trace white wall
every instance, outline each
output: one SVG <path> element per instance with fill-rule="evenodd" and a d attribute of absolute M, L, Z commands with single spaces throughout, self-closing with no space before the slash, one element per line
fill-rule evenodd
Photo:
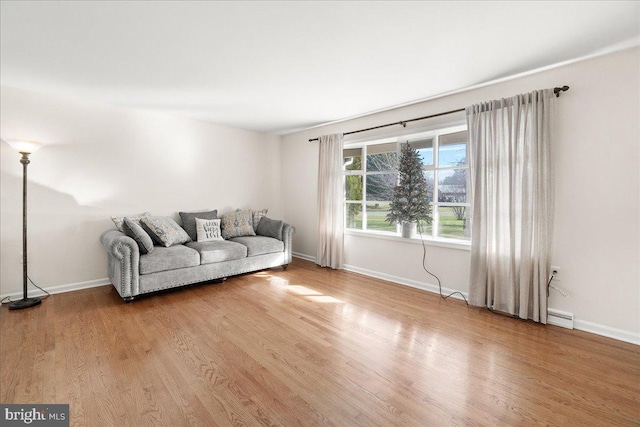
<path fill-rule="evenodd" d="M 567 300 L 552 291 L 549 307 L 574 313 L 577 327 L 640 343 L 640 127 L 640 51 L 636 48 L 620 52 L 402 108 L 285 136 L 283 140 L 283 170 L 284 218 L 297 227 L 294 244 L 294 252 L 316 257 L 316 198 L 318 146 L 306 140 L 325 134 L 349 131 L 465 107 L 475 103 L 565 84 L 572 88 L 558 100 L 558 124 L 555 157 L 556 179 L 556 207 L 554 265 L 561 268 L 561 281 L 556 284 L 569 292 Z M 353 268 L 395 277 L 406 282 L 419 281 L 433 284 L 433 280 L 421 270 L 422 247 L 411 243 L 347 236 L 345 262 Z M 468 292 L 469 251 L 430 246 L 427 253 L 428 264 L 441 278 L 445 287 Z M 430 125 L 421 121 L 411 127 Z"/>
<path fill-rule="evenodd" d="M 48 144 L 32 156 L 28 169 L 29 179 L 29 276 L 42 287 L 53 287 L 107 278 L 107 257 L 99 242 L 100 233 L 114 226 L 109 216 L 148 212 L 179 218 L 176 212 L 218 208 L 220 213 L 237 208 L 269 209 L 270 217 L 282 217 L 280 190 L 280 137 L 201 122 L 174 118 L 132 110 L 50 96 L 3 86 L 0 91 L 0 134 L 3 139 L 34 139 Z M 22 248 L 22 166 L 19 162 L 20 155 L 3 142 L 0 148 L 1 197 L 0 206 L 0 294 L 5 295 L 22 290 L 22 267 L 19 261 Z"/>

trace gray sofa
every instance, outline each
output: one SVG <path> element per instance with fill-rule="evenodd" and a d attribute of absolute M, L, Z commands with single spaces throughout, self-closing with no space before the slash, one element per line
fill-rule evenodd
<path fill-rule="evenodd" d="M 282 228 L 282 234 L 280 239 L 260 235 L 237 237 L 226 240 L 206 242 L 192 241 L 184 244 L 167 247 L 155 246 L 152 252 L 142 255 L 135 240 L 115 228 L 103 233 L 100 240 L 108 255 L 109 278 L 121 297 L 128 302 L 139 295 L 201 282 L 211 281 L 245 273 L 281 266 L 285 269 L 292 259 L 292 238 L 295 228 L 285 223 Z"/>

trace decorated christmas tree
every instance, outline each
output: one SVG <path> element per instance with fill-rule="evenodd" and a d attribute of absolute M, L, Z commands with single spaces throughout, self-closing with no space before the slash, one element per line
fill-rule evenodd
<path fill-rule="evenodd" d="M 403 145 L 399 162 L 398 172 L 399 176 L 399 185 L 395 187 L 394 192 L 390 206 L 390 211 L 386 218 L 387 222 L 404 224 L 411 223 L 417 224 L 420 220 L 431 224 L 431 207 L 427 200 L 427 183 L 422 168 L 422 160 L 420 155 L 417 150 L 413 148 L 407 143 Z"/>

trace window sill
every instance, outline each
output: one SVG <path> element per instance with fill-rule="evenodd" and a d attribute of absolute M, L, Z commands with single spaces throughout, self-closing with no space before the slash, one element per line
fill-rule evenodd
<path fill-rule="evenodd" d="M 363 231 L 348 229 L 345 230 L 345 235 L 349 235 L 368 238 L 396 241 L 399 242 L 422 245 L 422 241 L 419 237 L 405 238 L 397 235 L 389 234 L 383 232 Z M 449 239 L 443 239 L 445 238 L 438 239 L 424 238 L 424 243 L 428 246 L 444 247 L 447 248 L 467 251 L 471 251 L 471 243 Z"/>

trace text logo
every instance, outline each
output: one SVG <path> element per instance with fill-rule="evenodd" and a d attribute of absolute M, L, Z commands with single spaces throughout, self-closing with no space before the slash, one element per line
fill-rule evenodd
<path fill-rule="evenodd" d="M 69 404 L 0 404 L 0 421 L 2 426 L 27 426 L 50 427 L 69 427 Z"/>

